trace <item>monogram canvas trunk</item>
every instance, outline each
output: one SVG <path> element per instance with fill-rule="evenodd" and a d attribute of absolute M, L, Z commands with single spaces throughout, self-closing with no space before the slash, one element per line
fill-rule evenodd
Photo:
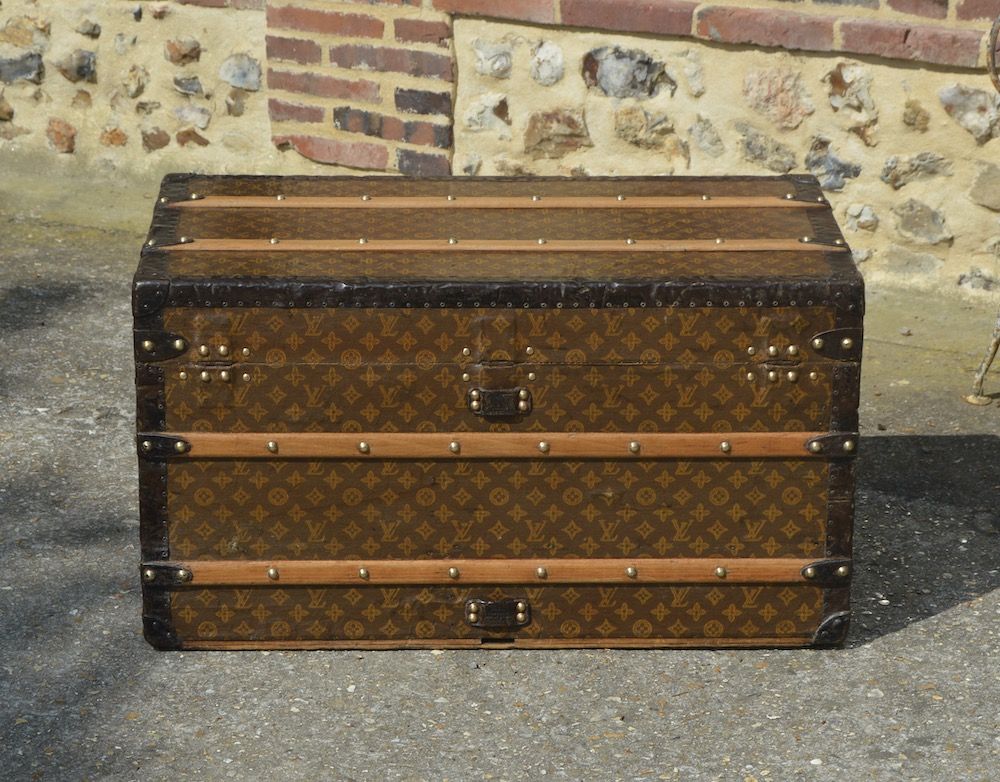
<path fill-rule="evenodd" d="M 216 177 L 173 174 L 164 180 L 134 284 L 135 339 L 144 629 L 150 644 L 163 649 L 289 648 L 805 646 L 839 644 L 847 632 L 864 288 L 828 203 L 813 177 L 568 179 Z"/>

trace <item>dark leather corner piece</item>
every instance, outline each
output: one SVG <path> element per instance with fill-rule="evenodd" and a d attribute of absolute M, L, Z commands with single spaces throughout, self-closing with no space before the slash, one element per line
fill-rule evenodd
<path fill-rule="evenodd" d="M 833 614 L 825 618 L 813 637 L 812 642 L 813 646 L 823 647 L 842 646 L 845 640 L 849 629 L 850 617 L 849 612 L 845 611 Z"/>

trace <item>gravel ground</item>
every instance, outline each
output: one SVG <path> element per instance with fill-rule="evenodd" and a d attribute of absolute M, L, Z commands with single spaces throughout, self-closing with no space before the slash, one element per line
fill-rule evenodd
<path fill-rule="evenodd" d="M 855 620 L 846 649 L 835 651 L 693 651 L 157 653 L 141 639 L 129 288 L 139 235 L 89 231 L 0 216 L 0 673 L 0 778 L 18 780 L 248 779 L 424 780 L 519 779 L 616 780 L 995 780 L 1000 756 L 1000 637 L 1000 407 L 973 408 L 962 402 L 996 316 L 989 307 L 890 289 L 869 292 L 856 541 Z M 1000 387 L 1000 366 L 988 386 Z"/>

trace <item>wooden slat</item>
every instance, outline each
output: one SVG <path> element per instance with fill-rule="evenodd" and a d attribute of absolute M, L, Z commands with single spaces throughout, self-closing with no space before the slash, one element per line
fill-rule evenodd
<path fill-rule="evenodd" d="M 540 242 L 536 239 L 462 239 L 453 242 L 447 238 L 430 240 L 328 239 L 228 239 L 183 237 L 178 243 L 161 245 L 161 249 L 172 252 L 251 252 L 255 253 L 326 252 L 480 252 L 542 252 L 546 253 L 567 252 L 578 253 L 599 252 L 654 253 L 677 252 L 846 252 L 846 245 L 832 245 L 803 241 L 799 238 L 753 239 L 643 239 L 631 241 L 626 237 L 609 240 L 579 240 L 557 239 Z"/>
<path fill-rule="evenodd" d="M 828 434 L 823 432 L 717 433 L 603 433 L 597 432 L 503 433 L 221 433 L 184 432 L 168 434 L 186 441 L 190 448 L 177 458 L 276 459 L 283 458 L 384 459 L 575 458 L 659 459 L 664 458 L 818 458 L 806 446 L 811 439 Z"/>
<path fill-rule="evenodd" d="M 639 209 L 665 208 L 686 209 L 750 209 L 754 208 L 805 209 L 828 208 L 827 201 L 814 201 L 768 196 L 711 196 L 707 199 L 700 196 L 626 196 L 622 201 L 613 193 L 607 196 L 547 196 L 533 199 L 531 195 L 515 196 L 454 196 L 451 201 L 445 193 L 439 196 L 372 196 L 366 200 L 359 196 L 289 196 L 282 198 L 263 196 L 238 196 L 210 195 L 194 199 L 170 202 L 168 207 L 186 209 L 350 209 L 373 210 L 396 209 L 503 209 L 508 210 L 531 209 Z"/>
<path fill-rule="evenodd" d="M 192 578 L 186 583 L 193 587 L 217 586 L 366 585 L 450 585 L 515 584 L 528 585 L 563 584 L 632 584 L 735 583 L 739 584 L 808 583 L 801 570 L 816 560 L 744 558 L 676 558 L 672 559 L 571 559 L 415 560 L 295 560 L 273 561 L 209 560 L 175 564 L 189 571 Z M 629 575 L 628 568 L 635 568 L 635 576 Z"/>

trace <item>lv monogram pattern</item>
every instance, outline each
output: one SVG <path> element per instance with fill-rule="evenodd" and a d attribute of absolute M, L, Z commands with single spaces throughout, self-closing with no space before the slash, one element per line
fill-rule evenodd
<path fill-rule="evenodd" d="M 827 466 L 824 462 L 790 461 L 573 461 L 461 461 L 387 462 L 178 462 L 169 466 L 168 510 L 172 556 L 181 559 L 373 559 L 619 557 L 822 557 L 826 532 Z"/>
<path fill-rule="evenodd" d="M 491 635 L 464 623 L 464 602 L 470 598 L 528 598 L 532 608 L 532 624 L 516 632 L 518 637 L 542 639 L 601 639 L 632 638 L 701 639 L 810 638 L 822 618 L 823 591 L 812 587 L 703 585 L 672 587 L 609 587 L 556 585 L 521 589 L 511 586 L 378 588 L 369 587 L 179 590 L 172 595 L 172 608 L 179 634 L 190 642 L 219 640 L 246 641 L 384 640 L 477 638 Z"/>
<path fill-rule="evenodd" d="M 188 354 L 166 364 L 167 428 L 182 431 L 540 431 L 646 431 L 650 432 L 809 431 L 826 429 L 830 413 L 830 366 L 809 351 L 810 337 L 833 327 L 833 311 L 820 307 L 791 308 L 571 310 L 373 310 L 169 309 L 165 316 L 165 329 L 184 336 L 192 347 Z M 467 408 L 466 391 L 473 386 L 531 388 L 534 412 L 506 423 L 473 416 Z M 218 382 L 220 344 L 237 356 L 230 383 Z M 194 350 L 201 344 L 212 346 L 211 363 L 202 361 Z M 812 369 L 791 382 L 785 369 Z M 206 367 L 214 381 L 203 384 L 197 377 Z M 793 360 L 786 351 L 793 344 L 800 350 Z M 778 382 L 769 382 L 767 372 L 776 370 Z M 777 349 L 779 357 L 768 357 L 768 347 Z"/>

